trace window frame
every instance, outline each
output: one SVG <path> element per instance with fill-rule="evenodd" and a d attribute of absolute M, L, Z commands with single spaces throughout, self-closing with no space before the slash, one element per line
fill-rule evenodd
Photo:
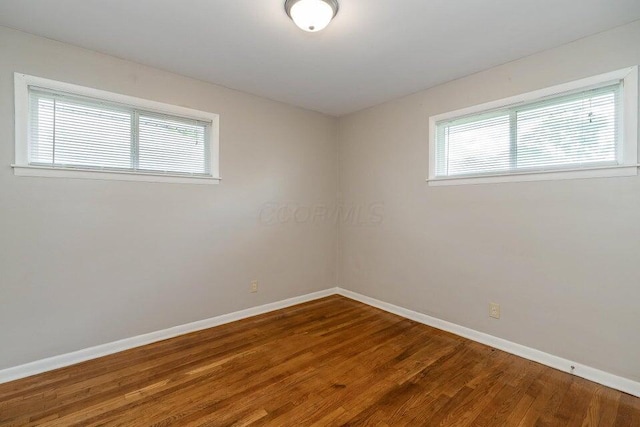
<path fill-rule="evenodd" d="M 538 90 L 429 117 L 429 161 L 427 182 L 429 186 L 476 184 L 508 182 L 588 178 L 602 177 L 629 176 L 638 175 L 638 66 L 627 68 Z M 475 175 L 453 176 L 436 176 L 436 165 L 437 123 L 459 119 L 474 115 L 489 114 L 508 108 L 530 105 L 581 92 L 611 85 L 622 81 L 621 100 L 622 113 L 620 117 L 619 134 L 621 141 L 617 149 L 621 151 L 618 164 L 612 165 L 581 167 L 564 166 L 533 171 L 513 171 L 501 173 L 479 173 Z"/>
<path fill-rule="evenodd" d="M 212 113 L 106 91 L 14 72 L 15 108 L 15 163 L 11 165 L 16 176 L 46 177 L 132 181 L 159 182 L 189 184 L 218 184 L 221 179 L 219 175 L 219 114 Z M 98 101 L 120 104 L 147 112 L 212 123 L 208 133 L 208 150 L 205 154 L 209 162 L 210 176 L 202 176 L 135 170 L 117 170 L 33 165 L 29 163 L 29 86 L 77 96 L 94 98 Z"/>

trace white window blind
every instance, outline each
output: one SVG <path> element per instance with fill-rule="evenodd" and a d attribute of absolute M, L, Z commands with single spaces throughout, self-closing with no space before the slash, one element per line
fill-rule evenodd
<path fill-rule="evenodd" d="M 29 86 L 29 165 L 80 169 L 145 172 L 150 173 L 211 177 L 210 163 L 209 134 L 212 123 L 147 111 L 130 106 Z"/>
<path fill-rule="evenodd" d="M 621 117 L 621 82 L 602 87 L 517 105 L 484 113 L 436 122 L 436 146 L 435 177 L 474 176 L 593 167 L 619 164 L 621 149 L 620 127 Z"/>

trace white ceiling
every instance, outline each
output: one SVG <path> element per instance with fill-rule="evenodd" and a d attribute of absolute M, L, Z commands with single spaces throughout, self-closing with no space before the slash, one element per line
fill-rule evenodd
<path fill-rule="evenodd" d="M 640 18 L 640 0 L 340 0 L 340 13 L 327 29 L 318 33 L 305 33 L 294 26 L 283 10 L 284 0 L 1 0 L 0 5 L 0 25 L 10 27 L 284 102 L 333 115 L 342 115 L 370 106 L 636 20 Z"/>

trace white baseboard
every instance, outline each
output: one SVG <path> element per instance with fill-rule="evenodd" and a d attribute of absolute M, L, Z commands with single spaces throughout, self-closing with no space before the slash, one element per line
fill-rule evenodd
<path fill-rule="evenodd" d="M 0 384 L 75 364 L 141 346 L 193 332 L 221 325 L 299 304 L 336 294 L 337 287 L 320 291 L 271 303 L 178 326 L 84 349 L 35 361 L 18 366 L 0 370 Z"/>
<path fill-rule="evenodd" d="M 621 377 L 522 345 L 449 322 L 337 287 L 324 290 L 207 319 L 109 343 L 0 370 L 0 384 L 86 361 L 185 334 L 221 325 L 336 294 L 343 296 L 423 324 L 434 327 L 551 367 L 624 392 L 640 397 L 640 382 Z"/>
<path fill-rule="evenodd" d="M 640 397 L 640 382 L 621 377 L 553 355 L 468 328 L 417 312 L 341 288 L 337 288 L 337 293 L 343 296 L 423 324 L 437 328 L 504 351 L 586 379 L 621 391 L 635 396 Z"/>

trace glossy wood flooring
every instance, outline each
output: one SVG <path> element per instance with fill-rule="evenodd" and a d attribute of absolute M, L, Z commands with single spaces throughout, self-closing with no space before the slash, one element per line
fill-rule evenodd
<path fill-rule="evenodd" d="M 378 310 L 339 296 L 324 299 L 150 345 L 0 386 L 0 426 L 48 425 L 65 426 L 77 425 L 178 426 L 222 425 L 323 426 L 329 425 L 429 426 L 640 426 L 640 399 L 467 340 Z"/>

